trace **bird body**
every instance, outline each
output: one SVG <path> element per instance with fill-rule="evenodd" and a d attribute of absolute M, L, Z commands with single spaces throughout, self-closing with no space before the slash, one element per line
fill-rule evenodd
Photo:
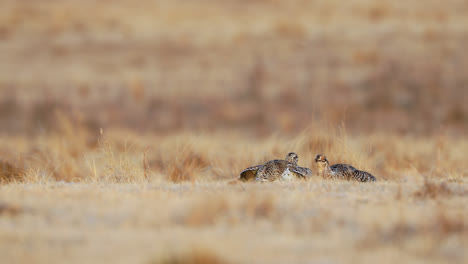
<path fill-rule="evenodd" d="M 240 173 L 239 179 L 242 181 L 253 181 L 253 180 L 262 182 L 269 181 L 290 181 L 303 178 L 308 178 L 313 173 L 310 169 L 298 166 L 297 164 L 298 160 L 298 155 L 292 152 L 287 155 L 285 160 L 273 160 L 269 161 L 263 165 L 258 165 L 247 168 Z"/>
<path fill-rule="evenodd" d="M 352 180 L 363 182 L 371 182 L 376 181 L 376 177 L 367 172 L 359 170 L 350 165 L 344 164 L 337 164 L 330 166 L 326 156 L 322 155 L 317 155 L 315 161 L 317 164 L 317 170 L 320 175 L 325 178 L 331 179 L 335 179 Z"/>

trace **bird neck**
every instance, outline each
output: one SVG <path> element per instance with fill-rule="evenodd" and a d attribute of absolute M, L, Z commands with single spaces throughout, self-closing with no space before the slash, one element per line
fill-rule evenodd
<path fill-rule="evenodd" d="M 318 163 L 318 172 L 323 176 L 324 176 L 328 175 L 332 173 L 332 171 L 329 165 L 329 162 L 328 161 L 324 163 Z"/>

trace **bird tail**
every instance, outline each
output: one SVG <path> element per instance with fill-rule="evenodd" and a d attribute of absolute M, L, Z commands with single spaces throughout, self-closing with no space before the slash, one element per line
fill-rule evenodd
<path fill-rule="evenodd" d="M 367 172 L 363 171 L 359 171 L 358 175 L 357 176 L 358 180 L 360 180 L 362 182 L 375 182 L 377 181 L 375 177 L 371 174 Z"/>

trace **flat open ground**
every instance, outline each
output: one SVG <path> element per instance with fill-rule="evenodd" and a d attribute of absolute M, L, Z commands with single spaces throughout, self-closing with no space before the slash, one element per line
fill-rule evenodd
<path fill-rule="evenodd" d="M 460 0 L 353 0 L 142 0 L 136 1 L 52 0 L 34 1 L 2 0 L 0 11 L 0 263 L 323 263 L 467 263 L 468 145 L 468 1 Z M 230 184 L 244 168 L 281 158 L 291 151 L 298 153 L 300 165 L 315 170 L 314 156 L 324 153 L 332 163 L 346 163 L 376 175 L 376 184 L 325 181 L 315 177 L 306 182 L 260 184 Z"/>
<path fill-rule="evenodd" d="M 309 182 L 263 184 L 241 184 L 231 185 L 224 183 L 169 184 L 13 184 L 1 187 L 0 198 L 0 249 L 3 263 L 72 263 L 466 263 L 468 236 L 466 225 L 467 184 L 449 183 L 430 191 L 421 184 L 401 184 L 386 182 L 367 184 L 313 180 Z"/>
<path fill-rule="evenodd" d="M 466 161 L 467 139 L 444 136 L 398 136 L 383 134 L 359 136 L 332 128 L 315 127 L 296 137 L 277 136 L 256 138 L 225 134 L 136 135 L 131 132 L 104 132 L 95 136 L 63 120 L 57 133 L 32 137 L 12 136 L 0 139 L 3 155 L 18 153 L 2 163 L 0 194 L 0 252 L 4 263 L 147 263 L 335 263 L 466 263 L 468 188 Z M 299 153 L 299 164 L 316 170 L 312 159 L 318 153 L 326 153 L 332 163 L 347 163 L 373 173 L 378 179 L 377 183 L 326 181 L 314 176 L 310 180 L 290 183 L 231 183 L 243 168 L 283 156 L 291 150 Z"/>

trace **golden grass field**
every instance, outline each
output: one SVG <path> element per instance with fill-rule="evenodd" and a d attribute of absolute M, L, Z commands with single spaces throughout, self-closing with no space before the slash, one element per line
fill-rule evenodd
<path fill-rule="evenodd" d="M 3 0 L 0 10 L 0 263 L 338 263 L 468 263 L 468 158 L 468 104 L 468 52 L 468 3 L 460 0 L 355 1 L 205 0 L 79 1 L 65 0 L 31 1 Z M 299 154 L 299 165 L 315 170 L 314 156 L 324 153 L 332 163 L 347 163 L 376 175 L 376 184 L 325 180 L 316 176 L 300 182 L 242 183 L 235 181 L 243 168 L 282 158 L 291 150 Z"/>
<path fill-rule="evenodd" d="M 166 263 L 412 263 L 466 263 L 468 185 L 465 154 L 468 149 L 468 141 L 441 136 L 420 138 L 383 135 L 349 137 L 344 130 L 329 130 L 325 127 L 308 130 L 299 136 L 288 138 L 275 136 L 259 139 L 221 134 L 178 134 L 170 136 L 135 135 L 130 132 L 103 133 L 96 147 L 89 147 L 79 129 L 70 129 L 68 134 L 39 137 L 34 140 L 15 138 L 2 139 L 3 151 L 14 150 L 24 155 L 22 162 L 29 168 L 16 182 L 1 186 L 0 196 L 0 249 L 5 263 Z M 314 176 L 311 180 L 288 183 L 231 183 L 243 168 L 275 158 L 281 158 L 289 151 L 296 151 L 300 156 L 299 164 L 313 168 L 313 158 L 316 153 L 329 153 L 330 162 L 346 162 L 374 173 L 378 179 L 377 183 L 368 184 L 324 180 Z"/>

